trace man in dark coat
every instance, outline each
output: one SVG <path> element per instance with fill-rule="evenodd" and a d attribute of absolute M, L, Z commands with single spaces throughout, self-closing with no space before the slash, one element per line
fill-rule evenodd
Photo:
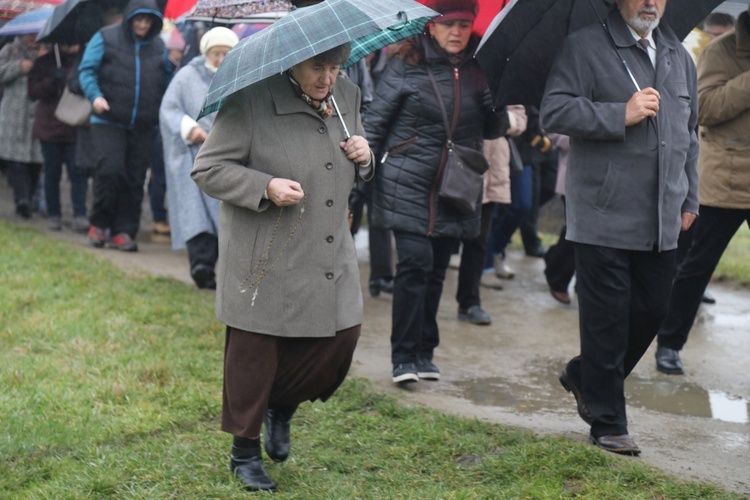
<path fill-rule="evenodd" d="M 560 377 L 561 384 L 575 395 L 580 416 L 591 426 L 591 442 L 611 452 L 634 455 L 641 452 L 628 433 L 623 382 L 653 340 L 666 313 L 675 265 L 675 252 L 679 231 L 688 229 L 698 213 L 697 176 L 698 141 L 695 133 L 697 120 L 697 87 L 694 63 L 669 27 L 658 24 L 668 0 L 617 0 L 618 8 L 608 15 L 608 32 L 597 24 L 570 34 L 552 66 L 541 108 L 541 124 L 545 130 L 570 136 L 570 154 L 566 180 L 568 237 L 575 245 L 582 353 L 569 362 Z"/>
<path fill-rule="evenodd" d="M 91 133 L 96 150 L 97 161 L 94 179 L 94 197 L 88 236 L 90 245 L 100 248 L 107 244 L 107 230 L 110 234 L 109 246 L 124 251 L 137 251 L 136 237 L 139 227 L 145 177 L 151 160 L 149 152 L 158 128 L 158 114 L 161 101 L 168 82 L 164 44 L 159 35 L 163 24 L 162 15 L 155 0 L 129 0 L 122 23 L 102 28 L 91 40 L 87 46 L 79 68 L 80 84 L 86 96 L 92 103 Z"/>

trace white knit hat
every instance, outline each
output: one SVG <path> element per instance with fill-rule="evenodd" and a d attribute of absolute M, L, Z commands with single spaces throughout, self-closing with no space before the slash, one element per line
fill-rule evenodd
<path fill-rule="evenodd" d="M 200 41 L 200 51 L 203 56 L 213 47 L 218 46 L 234 47 L 239 42 L 239 38 L 232 30 L 225 27 L 215 27 L 204 34 Z"/>

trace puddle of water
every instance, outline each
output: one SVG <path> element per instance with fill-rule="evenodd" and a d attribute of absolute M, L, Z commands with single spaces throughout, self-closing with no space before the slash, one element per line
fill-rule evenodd
<path fill-rule="evenodd" d="M 707 391 L 696 384 L 676 379 L 646 379 L 633 376 L 626 380 L 625 389 L 628 404 L 664 413 L 701 417 L 736 423 L 750 423 L 750 401 L 719 391 Z M 453 390 L 448 390 L 455 395 L 471 401 L 477 405 L 510 408 L 523 413 L 554 409 L 559 407 L 560 398 L 568 398 L 561 388 L 557 379 L 558 374 L 545 367 L 534 371 L 540 374 L 525 384 L 516 383 L 501 377 L 495 377 L 472 379 L 452 382 Z"/>

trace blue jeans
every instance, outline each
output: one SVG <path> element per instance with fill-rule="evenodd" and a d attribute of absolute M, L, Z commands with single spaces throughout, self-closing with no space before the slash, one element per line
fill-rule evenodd
<path fill-rule="evenodd" d="M 166 192 L 167 190 L 162 138 L 158 128 L 155 129 L 153 142 L 151 146 L 150 169 L 150 176 L 148 185 L 148 189 L 150 205 L 154 222 L 167 222 L 167 211 L 165 207 Z"/>
<path fill-rule="evenodd" d="M 86 200 L 88 185 L 88 178 L 86 170 L 77 166 L 75 159 L 76 143 L 66 144 L 41 141 L 41 147 L 44 160 L 44 178 L 46 206 L 48 216 L 61 216 L 60 187 L 63 165 L 65 164 L 71 185 L 71 199 L 74 217 L 86 217 Z"/>
<path fill-rule="evenodd" d="M 526 165 L 523 171 L 516 174 L 511 175 L 511 204 L 504 210 L 496 208 L 488 241 L 488 249 L 485 260 L 485 268 L 492 268 L 494 264 L 494 256 L 499 255 L 505 256 L 505 250 L 513 235 L 520 226 L 525 218 L 531 211 L 533 202 L 533 173 L 531 165 Z"/>

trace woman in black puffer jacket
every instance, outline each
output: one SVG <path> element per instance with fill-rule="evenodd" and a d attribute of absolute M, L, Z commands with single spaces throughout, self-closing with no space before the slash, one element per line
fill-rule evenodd
<path fill-rule="evenodd" d="M 484 139 L 496 138 L 504 134 L 508 126 L 506 113 L 495 113 L 486 80 L 473 54 L 479 39 L 470 32 L 478 9 L 476 0 L 434 0 L 428 5 L 442 14 L 427 25 L 428 34 L 409 39 L 390 54 L 391 58 L 378 84 L 365 124 L 368 140 L 380 159 L 374 186 L 372 225 L 394 230 L 398 256 L 397 273 L 394 282 L 392 330 L 391 340 L 394 383 L 416 381 L 420 378 L 437 379 L 440 373 L 432 361 L 434 348 L 440 343 L 436 318 L 446 270 L 452 251 L 460 240 L 478 237 L 480 227 L 480 209 L 470 215 L 464 215 L 438 201 L 437 194 L 443 151 L 447 136 L 437 97 L 427 69 L 431 68 L 439 87 L 448 118 L 456 123 L 452 136 L 455 143 L 482 150 Z"/>

